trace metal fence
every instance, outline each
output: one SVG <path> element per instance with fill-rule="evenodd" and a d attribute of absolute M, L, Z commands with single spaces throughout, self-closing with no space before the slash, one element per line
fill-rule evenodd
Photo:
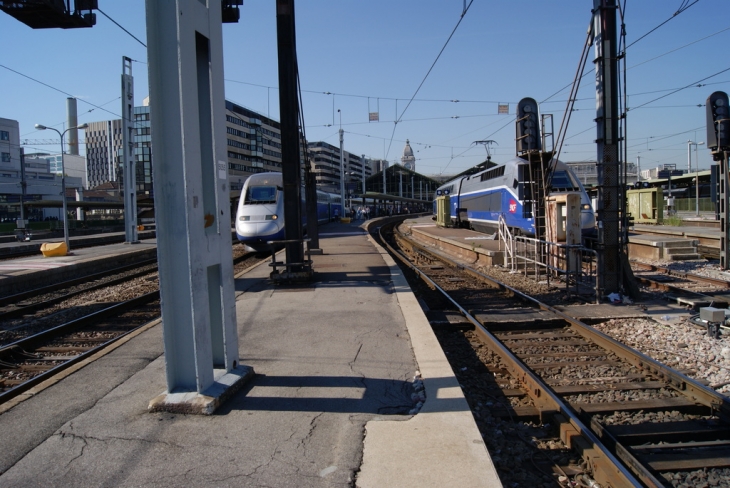
<path fill-rule="evenodd" d="M 699 200 L 692 198 L 675 198 L 674 201 L 676 211 L 685 212 L 689 212 L 696 211 L 698 202 L 700 212 L 715 212 L 715 202 L 710 198 L 699 198 Z"/>
<path fill-rule="evenodd" d="M 565 282 L 567 295 L 575 294 L 580 295 L 589 290 L 594 294 L 597 304 L 599 299 L 597 291 L 599 287 L 597 269 L 597 252 L 581 245 L 570 245 L 545 241 L 530 237 L 512 235 L 501 216 L 498 235 L 501 241 L 505 246 L 505 264 L 514 273 L 522 272 L 526 277 L 532 276 L 535 281 L 545 280 L 549 286 L 551 279 Z"/>

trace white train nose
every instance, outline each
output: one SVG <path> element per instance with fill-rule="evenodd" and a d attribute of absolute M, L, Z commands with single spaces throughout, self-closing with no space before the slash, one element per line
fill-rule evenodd
<path fill-rule="evenodd" d="M 276 234 L 281 228 L 279 221 L 266 221 L 264 222 L 247 222 L 239 224 L 239 234 L 245 236 L 266 236 Z"/>

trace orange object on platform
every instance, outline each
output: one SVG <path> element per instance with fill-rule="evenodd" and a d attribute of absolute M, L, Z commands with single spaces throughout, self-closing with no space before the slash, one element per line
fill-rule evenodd
<path fill-rule="evenodd" d="M 342 223 L 349 223 L 351 222 L 351 218 L 341 218 L 340 221 Z"/>
<path fill-rule="evenodd" d="M 68 251 L 67 247 L 64 241 L 57 243 L 43 243 L 40 249 L 44 257 L 48 257 L 63 256 L 67 255 Z"/>

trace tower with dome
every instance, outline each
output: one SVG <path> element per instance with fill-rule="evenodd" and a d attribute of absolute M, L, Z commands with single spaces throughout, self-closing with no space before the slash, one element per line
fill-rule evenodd
<path fill-rule="evenodd" d="M 415 157 L 412 149 L 409 143 L 409 141 L 407 138 L 403 153 L 403 157 L 402 155 L 401 162 L 402 166 L 411 171 L 415 171 Z"/>

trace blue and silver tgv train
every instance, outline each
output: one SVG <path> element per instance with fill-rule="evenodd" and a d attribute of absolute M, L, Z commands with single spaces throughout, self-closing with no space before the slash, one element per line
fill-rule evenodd
<path fill-rule="evenodd" d="M 282 174 L 277 172 L 255 174 L 249 177 L 244 184 L 239 200 L 236 213 L 235 227 L 238 240 L 252 251 L 261 252 L 271 250 L 266 241 L 281 240 L 285 239 L 285 230 L 283 198 L 283 187 Z M 334 219 L 336 215 L 342 215 L 341 200 L 339 195 L 317 191 L 317 214 L 319 223 L 326 223 Z M 303 223 L 306 227 L 306 216 L 304 194 L 302 189 L 302 205 Z"/>
<path fill-rule="evenodd" d="M 450 195 L 450 212 L 451 220 L 481 232 L 492 233 L 498 229 L 500 215 L 504 217 L 508 227 L 524 235 L 535 236 L 535 226 L 530 209 L 524 207 L 525 186 L 524 181 L 529 181 L 529 162 L 520 158 L 515 158 L 502 164 L 497 165 L 483 171 L 448 182 L 437 189 L 436 195 Z M 581 224 L 584 235 L 595 232 L 595 217 L 590 198 L 579 180 L 565 163 L 558 161 L 553 171 L 550 194 L 554 195 L 563 192 L 581 192 Z"/>

